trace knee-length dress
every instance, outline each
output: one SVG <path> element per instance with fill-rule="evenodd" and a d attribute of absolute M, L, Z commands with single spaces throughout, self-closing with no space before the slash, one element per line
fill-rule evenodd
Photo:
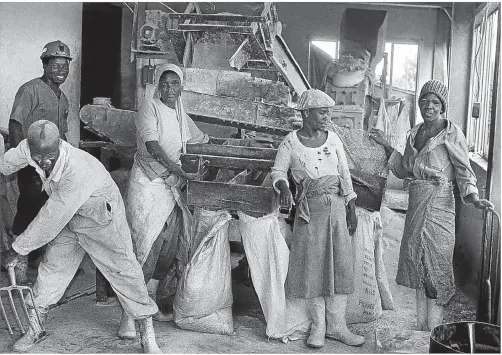
<path fill-rule="evenodd" d="M 317 148 L 306 147 L 298 139 L 296 130 L 286 136 L 279 147 L 272 173 L 273 184 L 282 179 L 287 182 L 287 174 L 290 169 L 297 188 L 297 194 L 295 198 L 297 209 L 293 230 L 288 273 L 285 286 L 288 297 L 302 298 L 328 297 L 337 294 L 349 294 L 354 292 L 352 245 L 352 238 L 348 233 L 346 218 L 346 203 L 357 196 L 354 192 L 347 162 L 342 142 L 335 132 L 329 131 L 325 143 Z"/>

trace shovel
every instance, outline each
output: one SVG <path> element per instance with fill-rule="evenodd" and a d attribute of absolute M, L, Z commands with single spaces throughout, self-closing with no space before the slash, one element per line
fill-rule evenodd
<path fill-rule="evenodd" d="M 8 266 L 8 272 L 11 286 L 4 287 L 0 288 L 0 311 L 7 325 L 8 330 L 11 335 L 13 335 L 13 329 L 7 315 L 6 308 L 3 302 L 2 296 L 6 296 L 10 304 L 13 316 L 22 334 L 25 334 L 26 332 L 20 317 L 20 313 L 27 320 L 30 318 L 25 298 L 27 296 L 29 297 L 32 304 L 34 304 L 34 295 L 32 289 L 28 286 L 17 285 L 14 270 L 14 266 Z M 20 303 L 20 312 L 16 306 L 13 295 L 17 292 L 19 294 L 21 302 Z M 46 333 L 41 321 L 38 310 L 34 307 L 38 323 L 40 324 L 42 333 Z M 31 323 L 28 321 L 28 327 L 32 327 Z"/>

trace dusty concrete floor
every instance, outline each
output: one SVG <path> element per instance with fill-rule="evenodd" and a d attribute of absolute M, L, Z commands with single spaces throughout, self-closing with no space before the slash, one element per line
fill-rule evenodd
<path fill-rule="evenodd" d="M 246 286 L 242 283 L 233 282 L 233 291 L 234 299 L 233 312 L 235 336 L 206 334 L 182 330 L 172 323 L 154 323 L 158 344 L 165 353 L 335 353 L 370 353 L 374 347 L 373 330 L 372 324 L 351 326 L 356 331 L 367 336 L 367 342 L 362 348 L 353 348 L 334 341 L 327 340 L 324 348 L 320 350 L 312 350 L 306 347 L 303 340 L 291 342 L 284 344 L 276 340 L 268 340 L 265 332 L 266 324 L 258 301 L 252 288 Z M 88 296 L 59 307 L 51 311 L 46 326 L 51 335 L 33 348 L 31 353 L 140 353 L 141 349 L 138 340 L 132 341 L 121 340 L 116 336 L 120 317 L 120 309 L 117 305 L 97 307 L 94 296 Z M 95 284 L 94 268 L 91 262 L 84 260 L 85 274 L 79 277 L 68 293 L 73 294 Z M 0 353 L 11 353 L 11 346 L 18 334 L 14 337 L 10 337 L 2 320 L 0 323 Z M 0 282 L 2 286 L 7 285 L 7 274 L 2 272 Z M 30 280 L 36 277 L 34 270 L 30 270 Z"/>
<path fill-rule="evenodd" d="M 397 285 L 394 280 L 396 274 L 399 249 L 404 223 L 404 214 L 387 209 L 382 209 L 382 217 L 384 228 L 385 262 L 396 309 L 392 311 L 384 311 L 383 316 L 376 322 L 350 325 L 354 331 L 364 335 L 368 342 L 361 348 L 348 347 L 338 342 L 327 340 L 324 348 L 317 350 L 308 349 L 301 340 L 284 344 L 275 340 L 268 340 L 265 333 L 265 322 L 257 299 L 252 289 L 240 283 L 234 282 L 233 287 L 234 302 L 233 309 L 235 336 L 229 336 L 197 333 L 179 329 L 172 323 L 155 323 L 158 344 L 165 353 L 375 353 L 375 328 L 392 327 L 398 329 L 415 329 L 415 312 L 414 291 Z M 118 306 L 96 306 L 95 296 L 87 296 L 52 310 L 46 326 L 51 335 L 33 348 L 32 353 L 137 353 L 141 351 L 138 340 L 130 341 L 120 340 L 116 335 L 120 317 L 120 310 Z M 474 319 L 474 303 L 459 291 L 447 309 L 446 320 Z M 84 261 L 85 274 L 79 277 L 68 293 L 72 294 L 93 285 L 95 281 L 92 262 Z M 14 339 L 10 337 L 3 322 L 0 322 L 0 353 L 9 353 Z M 0 285 L 7 285 L 7 274 L 2 272 L 0 278 Z M 35 271 L 31 270 L 31 278 L 35 278 Z"/>

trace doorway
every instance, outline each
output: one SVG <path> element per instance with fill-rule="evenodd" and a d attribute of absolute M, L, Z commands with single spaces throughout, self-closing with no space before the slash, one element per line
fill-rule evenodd
<path fill-rule="evenodd" d="M 80 100 L 81 106 L 92 103 L 94 97 L 104 97 L 111 98 L 113 104 L 117 107 L 120 105 L 120 76 L 121 42 L 122 11 L 121 7 L 105 3 L 83 3 L 82 29 L 81 82 L 81 95 Z"/>

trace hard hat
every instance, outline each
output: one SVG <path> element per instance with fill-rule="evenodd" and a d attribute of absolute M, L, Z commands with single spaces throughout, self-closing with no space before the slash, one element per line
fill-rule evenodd
<path fill-rule="evenodd" d="M 335 103 L 333 99 L 323 91 L 315 89 L 309 89 L 302 93 L 296 108 L 298 110 L 303 110 L 317 108 L 329 108 L 335 106 Z"/>
<path fill-rule="evenodd" d="M 59 40 L 58 40 L 46 44 L 43 49 L 40 59 L 55 57 L 61 57 L 66 58 L 71 61 L 73 59 L 70 55 L 70 50 L 68 46 Z"/>

